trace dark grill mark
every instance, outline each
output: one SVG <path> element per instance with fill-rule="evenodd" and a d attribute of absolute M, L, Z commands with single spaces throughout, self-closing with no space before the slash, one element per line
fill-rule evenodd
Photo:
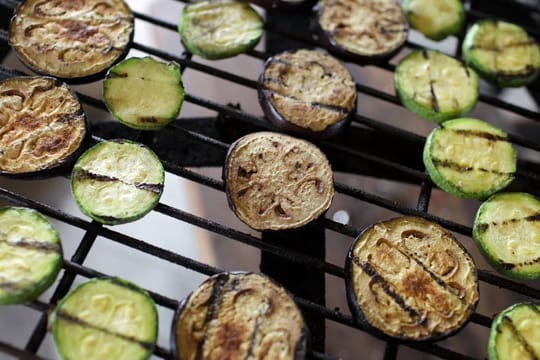
<path fill-rule="evenodd" d="M 109 175 L 96 174 L 90 171 L 83 169 L 79 169 L 74 172 L 75 177 L 81 180 L 93 180 L 101 182 L 120 182 L 126 185 L 132 185 L 138 189 L 139 189 L 159 194 L 163 191 L 163 185 L 161 184 L 138 183 L 132 184 L 126 183 L 119 179 L 115 177 L 107 176 Z"/>
<path fill-rule="evenodd" d="M 271 97 L 271 94 L 275 94 L 295 101 L 303 102 L 310 105 L 312 108 L 317 107 L 323 108 L 332 111 L 340 113 L 346 115 L 350 113 L 350 109 L 345 108 L 337 105 L 329 104 L 324 104 L 317 102 L 307 102 L 299 99 L 291 95 L 281 93 L 266 87 L 264 87 L 264 92 L 267 97 Z"/>
<path fill-rule="evenodd" d="M 442 127 L 446 130 L 448 130 L 454 132 L 454 133 L 466 136 L 470 136 L 482 138 L 492 141 L 507 141 L 506 137 L 504 136 L 494 134 L 482 131 L 469 130 L 461 129 L 452 129 L 444 128 L 444 126 Z"/>
<path fill-rule="evenodd" d="M 528 354 L 529 354 L 530 358 L 534 360 L 538 360 L 539 359 L 534 350 L 534 349 L 527 341 L 515 326 L 512 320 L 512 319 L 507 316 L 503 316 L 500 327 L 503 324 L 507 326 L 512 334 L 516 339 L 523 347 Z"/>
<path fill-rule="evenodd" d="M 434 112 L 439 112 L 440 110 L 437 97 L 434 89 L 434 85 L 435 81 L 434 80 L 430 80 L 430 85 L 429 83 L 430 88 L 431 98 L 431 106 Z"/>
<path fill-rule="evenodd" d="M 115 72 L 111 72 L 108 76 L 108 78 L 127 78 L 128 76 L 128 74 L 127 73 Z"/>
<path fill-rule="evenodd" d="M 479 232 L 484 232 L 491 226 L 506 226 L 510 224 L 513 224 L 525 221 L 531 222 L 540 221 L 540 211 L 536 213 L 522 218 L 513 218 L 505 220 L 498 222 L 493 221 L 490 223 L 482 223 L 477 226 Z"/>
<path fill-rule="evenodd" d="M 137 183 L 133 185 L 138 189 L 139 189 L 155 193 L 157 194 L 161 194 L 163 190 L 163 185 L 161 184 L 155 184 L 141 183 Z"/>
<path fill-rule="evenodd" d="M 23 239 L 14 242 L 10 242 L 0 238 L 0 242 L 3 242 L 9 245 L 9 246 L 20 247 L 46 253 L 52 252 L 56 252 L 56 253 L 60 252 L 60 248 L 59 244 L 36 241 L 28 240 L 23 238 Z"/>
<path fill-rule="evenodd" d="M 515 268 L 516 266 L 515 264 L 504 262 L 501 260 L 499 260 L 499 265 L 500 265 L 502 269 L 507 270 L 511 270 Z"/>
<path fill-rule="evenodd" d="M 248 350 L 246 354 L 245 360 L 247 360 L 253 357 L 253 350 L 255 343 L 256 338 L 261 324 L 264 320 L 268 311 L 271 307 L 271 299 L 266 299 L 268 304 L 268 308 L 264 311 L 259 311 L 255 320 L 255 324 L 252 331 L 250 335 L 249 341 Z"/>
<path fill-rule="evenodd" d="M 413 237 L 420 239 L 423 239 L 427 237 L 427 234 L 418 230 L 412 229 L 410 230 L 406 230 L 401 233 L 401 238 L 404 239 L 405 239 L 412 236 Z"/>
<path fill-rule="evenodd" d="M 492 169 L 479 168 L 475 168 L 471 166 L 462 166 L 457 163 L 450 160 L 442 160 L 433 158 L 433 164 L 437 167 L 441 167 L 450 168 L 456 171 L 461 172 L 466 172 L 475 170 L 478 171 L 495 174 L 500 175 L 511 175 L 514 173 L 508 172 L 504 172 Z"/>
<path fill-rule="evenodd" d="M 466 63 L 461 59 L 457 59 L 460 64 L 464 70 L 466 74 L 467 78 L 470 78 L 470 72 L 468 67 Z"/>
<path fill-rule="evenodd" d="M 16 96 L 20 97 L 24 101 L 25 97 L 26 98 L 25 94 L 21 91 L 17 89 L 8 89 L 10 90 L 6 90 L 0 93 L 0 96 Z"/>
<path fill-rule="evenodd" d="M 15 282 L 7 281 L 3 281 L 1 282 L 0 283 L 0 288 L 1 288 L 8 292 L 13 292 L 18 290 L 19 288 L 19 284 Z"/>
<path fill-rule="evenodd" d="M 429 60 L 429 55 L 426 49 L 422 49 L 422 54 L 424 58 L 424 59 Z"/>
<path fill-rule="evenodd" d="M 148 117 L 139 117 L 138 120 L 141 123 L 157 123 L 159 121 L 156 117 L 150 116 Z"/>
<path fill-rule="evenodd" d="M 534 46 L 535 42 L 533 39 L 531 39 L 527 41 L 516 42 L 502 46 L 488 46 L 481 44 L 473 45 L 469 48 L 472 50 L 482 50 L 486 51 L 497 52 L 498 53 L 503 51 L 507 48 L 521 47 L 528 46 Z"/>

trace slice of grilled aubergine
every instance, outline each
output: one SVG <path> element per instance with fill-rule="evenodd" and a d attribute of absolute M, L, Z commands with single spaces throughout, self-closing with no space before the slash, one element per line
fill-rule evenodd
<path fill-rule="evenodd" d="M 293 132 L 301 136 L 320 138 L 334 135 L 341 131 L 348 123 L 356 104 L 356 89 L 352 77 L 346 68 L 336 59 L 328 54 L 313 50 L 300 50 L 284 52 L 268 59 L 258 82 L 258 93 L 261 106 L 267 118 L 278 127 L 286 131 Z"/>
<path fill-rule="evenodd" d="M 0 81 L 0 144 L 0 174 L 17 177 L 42 177 L 51 176 L 71 165 L 79 154 L 87 134 L 86 118 L 79 100 L 67 85 L 53 78 L 37 76 L 39 77 L 13 77 Z"/>
<path fill-rule="evenodd" d="M 211 277 L 200 285 L 197 289 L 181 302 L 173 323 L 171 339 L 175 360 L 207 359 L 262 359 L 299 360 L 305 358 L 307 343 L 307 329 L 300 311 L 295 303 L 285 289 L 262 274 L 237 272 L 233 273 L 221 273 Z"/>
<path fill-rule="evenodd" d="M 346 263 L 346 288 L 351 311 L 359 322 L 371 327 L 378 333 L 395 338 L 419 341 L 441 339 L 458 331 L 466 322 L 474 310 L 479 298 L 477 272 L 474 262 L 463 246 L 446 230 L 437 224 L 418 217 L 400 217 L 375 224 L 364 230 L 351 246 Z"/>
<path fill-rule="evenodd" d="M 532 195 L 525 193 L 500 193 L 492 196 L 479 207 L 473 227 L 473 237 L 486 258 L 495 269 L 505 275 L 517 278 L 534 279 L 540 277 L 540 201 Z"/>
<path fill-rule="evenodd" d="M 81 211 L 93 219 L 99 222 L 112 225 L 125 223 L 139 219 L 152 210 L 158 202 L 163 191 L 164 177 L 164 169 L 156 154 L 146 146 L 127 140 L 111 140 L 101 142 L 91 148 L 81 155 L 74 166 L 71 177 L 71 187 L 72 193 Z"/>
<path fill-rule="evenodd" d="M 322 43 L 328 50 L 337 54 L 342 57 L 355 61 L 366 62 L 387 58 L 397 53 L 404 44 L 408 35 L 408 22 L 399 4 L 394 0 L 320 0 L 317 6 L 317 23 Z"/>
<path fill-rule="evenodd" d="M 130 9 L 124 1 L 120 0 L 25 0 L 17 8 L 10 24 L 9 42 L 19 58 L 30 68 L 39 73 L 60 78 L 70 83 L 79 83 L 97 80 L 104 75 L 108 68 L 126 55 L 133 37 L 134 19 Z"/>
<path fill-rule="evenodd" d="M 244 136 L 230 146 L 223 170 L 223 177 L 226 188 L 226 194 L 230 207 L 240 220 L 256 230 L 284 230 L 302 227 L 314 221 L 329 208 L 334 195 L 333 174 L 326 156 L 314 145 L 306 141 L 285 135 L 271 132 L 259 132 Z"/>
<path fill-rule="evenodd" d="M 465 13 L 463 4 L 461 0 L 403 0 L 402 6 L 411 27 L 417 30 L 430 39 L 437 41 L 441 40 L 452 34 L 457 34 L 462 27 L 465 19 Z"/>

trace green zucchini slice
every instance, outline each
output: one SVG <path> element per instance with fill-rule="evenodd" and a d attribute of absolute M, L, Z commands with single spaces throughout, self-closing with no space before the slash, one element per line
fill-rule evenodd
<path fill-rule="evenodd" d="M 478 100 L 479 86 L 478 77 L 475 72 L 462 62 L 454 58 L 434 50 L 415 50 L 400 61 L 395 72 L 395 84 L 396 92 L 406 108 L 424 118 L 435 122 L 439 122 L 460 117 L 468 113 L 474 106 Z"/>
<path fill-rule="evenodd" d="M 180 66 L 174 62 L 162 62 L 149 57 L 142 58 L 130 58 L 121 62 L 110 69 L 103 83 L 103 94 L 106 105 L 115 118 L 127 126 L 142 130 L 154 130 L 161 129 L 176 117 L 180 111 L 184 98 L 184 94 Z"/>
<path fill-rule="evenodd" d="M 491 265 L 500 272 L 505 275 L 517 278 L 533 279 L 540 277 L 540 201 L 532 195 L 525 193 L 500 193 L 492 196 L 480 206 L 476 215 L 473 230 L 473 236 L 477 244 Z"/>
<path fill-rule="evenodd" d="M 136 220 L 142 217 L 152 210 L 159 200 L 163 190 L 164 178 L 164 169 L 156 154 L 144 145 L 127 140 L 102 141 L 88 150 L 78 159 L 73 169 L 71 177 L 71 185 L 72 193 L 81 211 L 96 221 L 111 225 L 124 223 Z"/>
<path fill-rule="evenodd" d="M 491 329 L 488 342 L 488 352 L 489 360 L 511 360 L 534 359 L 540 358 L 540 326 L 540 304 L 532 303 L 518 303 L 509 307 L 497 315 L 492 323 Z"/>
<path fill-rule="evenodd" d="M 430 39 L 437 41 L 441 40 L 450 35 L 458 33 L 463 25 L 465 18 L 465 11 L 461 0 L 404 0 L 402 6 L 411 27 L 417 30 Z"/>
<path fill-rule="evenodd" d="M 157 335 L 158 316 L 155 303 L 146 291 L 125 280 L 114 278 L 101 278 L 90 280 L 80 285 L 71 291 L 59 302 L 51 316 L 52 332 L 57 351 L 62 359 L 109 360 L 143 360 L 149 358 L 155 346 Z"/>
<path fill-rule="evenodd" d="M 234 0 L 199 0 L 185 5 L 181 17 L 178 28 L 182 42 L 186 49 L 192 53 L 207 59 L 222 59 L 234 56 L 252 49 L 259 41 L 263 32 L 263 20 L 259 15 L 247 2 Z"/>
<path fill-rule="evenodd" d="M 479 297 L 477 271 L 472 257 L 450 232 L 435 223 L 419 217 L 404 216 L 377 223 L 364 230 L 351 246 L 346 262 L 346 287 L 349 304 L 352 313 L 359 322 L 384 335 L 404 340 L 425 341 L 433 341 L 449 336 L 463 327 L 476 307 Z"/>
<path fill-rule="evenodd" d="M 462 46 L 463 56 L 466 62 L 478 72 L 480 76 L 500 87 L 517 87 L 525 85 L 533 81 L 540 71 L 540 48 L 538 42 L 519 26 L 511 23 L 493 20 L 480 20 L 473 25 L 466 34 Z"/>
<path fill-rule="evenodd" d="M 61 267 L 63 258 L 62 249 L 59 235 L 52 223 L 37 211 L 27 208 L 10 207 L 8 208 L 0 208 L 0 304 L 19 304 L 33 301 L 53 283 Z"/>
<path fill-rule="evenodd" d="M 427 138 L 424 148 L 423 157 L 424 164 L 433 182 L 441 189 L 455 196 L 466 198 L 483 199 L 507 186 L 513 179 L 516 170 L 517 154 L 515 149 L 507 139 L 507 135 L 501 130 L 483 121 L 469 118 L 462 118 L 445 121 L 440 127 L 433 130 Z"/>

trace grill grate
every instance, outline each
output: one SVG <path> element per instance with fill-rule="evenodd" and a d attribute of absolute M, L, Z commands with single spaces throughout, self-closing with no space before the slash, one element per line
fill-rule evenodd
<path fill-rule="evenodd" d="M 428 212 L 432 194 L 432 184 L 421 163 L 421 150 L 425 138 L 411 131 L 365 115 L 361 110 L 353 117 L 350 133 L 337 140 L 322 141 L 317 144 L 328 154 L 335 170 L 378 178 L 395 180 L 418 187 L 416 206 L 405 205 L 392 198 L 382 196 L 342 182 L 335 182 L 336 191 L 346 197 L 404 215 L 418 215 L 437 222 L 448 229 L 470 239 L 473 230 L 468 226 Z M 184 118 L 167 126 L 167 136 L 161 133 L 129 132 L 129 137 L 147 144 L 159 154 L 167 172 L 195 182 L 205 187 L 220 191 L 224 189 L 223 182 L 188 168 L 192 166 L 221 166 L 226 151 L 230 143 L 244 133 L 256 130 L 276 130 L 264 118 L 244 111 L 237 107 L 189 93 L 189 83 L 184 101 L 217 113 L 217 118 Z M 71 258 L 64 260 L 63 272 L 50 299 L 36 301 L 25 306 L 41 315 L 24 348 L 11 345 L 0 338 L 0 359 L 4 354 L 26 359 L 45 359 L 37 353 L 47 333 L 47 315 L 52 306 L 69 291 L 76 277 L 92 278 L 107 275 L 84 264 L 98 236 L 143 253 L 159 261 L 165 261 L 205 275 L 212 275 L 222 270 L 206 263 L 154 245 L 149 241 L 135 237 L 84 219 L 5 188 L 0 188 L 0 200 L 13 205 L 31 207 L 54 219 L 82 230 L 84 234 Z M 276 259 L 305 270 L 300 274 L 313 273 L 321 275 L 316 282 L 323 297 L 305 295 L 297 276 L 289 288 L 308 319 L 314 340 L 311 357 L 318 359 L 333 359 L 337 354 L 326 354 L 324 348 L 324 330 L 315 324 L 327 321 L 342 324 L 354 331 L 367 332 L 346 312 L 326 307 L 324 297 L 324 274 L 344 279 L 344 268 L 324 260 L 324 234 L 318 246 L 323 252 L 312 253 L 290 248 L 280 241 L 270 242 L 265 238 L 269 235 L 255 236 L 226 225 L 159 202 L 154 212 L 262 250 L 262 267 L 272 273 L 272 268 L 268 266 L 268 259 Z M 187 52 L 178 57 L 164 49 L 159 49 L 134 41 L 132 49 L 164 59 L 177 61 L 184 71 L 193 70 L 256 90 L 256 80 L 232 73 L 195 60 Z M 520 158 L 516 178 L 511 188 L 540 195 L 540 164 L 538 155 L 540 142 L 517 134 L 509 134 L 510 141 L 533 153 L 532 160 Z M 385 359 L 396 359 L 401 347 L 407 347 L 439 358 L 452 359 L 473 359 L 474 357 L 455 349 L 449 344 L 386 342 L 384 352 L 379 356 Z M 269 49 L 273 38 L 295 42 L 301 46 L 314 47 L 318 45 L 317 40 L 308 34 L 290 29 L 278 20 L 282 15 L 268 14 L 265 26 L 268 36 Z M 504 278 L 487 269 L 480 268 L 478 273 L 480 282 L 498 287 L 503 291 L 521 295 L 534 300 L 540 300 L 540 291 L 537 287 Z M 537 126 L 540 119 L 540 113 L 511 103 L 483 91 L 478 99 L 481 104 L 521 117 Z M 202 155 L 178 159 L 173 156 L 169 148 L 157 146 L 162 138 L 182 139 L 202 150 Z M 355 87 L 360 94 L 393 105 L 402 106 L 395 95 L 358 82 Z M 341 224 L 327 217 L 319 221 L 318 228 L 338 233 L 352 240 L 361 230 L 354 227 Z M 488 10 L 509 7 L 518 12 L 540 15 L 540 7 L 507 0 L 498 0 L 488 4 Z M 486 10 L 481 1 L 466 2 L 468 24 L 479 18 L 491 17 L 504 18 Z M 176 24 L 135 11 L 135 19 L 176 32 Z M 149 291 L 159 307 L 175 311 L 179 301 L 156 292 Z M 103 101 L 83 93 L 77 93 L 85 106 L 106 111 Z M 470 323 L 486 328 L 490 327 L 492 315 L 475 312 Z M 390 61 L 363 67 L 359 64 L 348 63 L 351 67 L 370 68 L 391 72 L 396 67 Z M 0 0 L 0 8 L 3 14 L 10 13 L 19 2 L 15 0 Z M 0 50 L 8 43 L 7 20 L 0 24 Z M 274 52 L 251 50 L 246 55 L 256 60 L 263 61 Z M 94 142 L 112 135 L 95 125 L 92 129 Z M 159 358 L 170 359 L 171 355 L 169 347 L 157 346 L 154 353 Z M 19 71 L 0 65 L 0 79 L 17 75 Z M 540 37 L 539 26 L 529 21 L 524 27 L 536 37 Z M 400 153 L 385 151 L 380 140 L 395 144 Z M 534 85 L 528 90 L 538 103 L 540 98 L 539 85 Z M 458 56 L 463 32 L 458 39 L 453 55 Z M 294 16 L 308 17 L 307 10 L 299 10 Z M 406 47 L 414 48 L 422 45 L 408 40 Z M 230 121 L 240 122 L 244 129 L 240 132 Z M 201 124 L 211 124 L 210 130 Z M 355 165 L 346 160 L 353 158 Z M 362 349 L 351 349 L 359 353 Z"/>

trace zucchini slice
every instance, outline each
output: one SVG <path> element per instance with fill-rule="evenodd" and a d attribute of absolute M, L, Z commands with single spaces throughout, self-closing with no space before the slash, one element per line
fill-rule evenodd
<path fill-rule="evenodd" d="M 62 359 L 109 360 L 143 360 L 149 358 L 155 346 L 158 328 L 158 317 L 155 303 L 146 291 L 125 280 L 114 278 L 101 278 L 90 280 L 80 285 L 71 291 L 59 302 L 51 316 L 52 332 L 57 351 Z"/>
<path fill-rule="evenodd" d="M 406 108 L 424 118 L 432 121 L 439 122 L 460 117 L 468 113 L 477 102 L 479 90 L 479 83 L 477 74 L 461 61 L 435 50 L 414 50 L 399 62 L 395 72 L 395 84 L 396 92 Z"/>
<path fill-rule="evenodd" d="M 501 130 L 483 121 L 469 118 L 462 118 L 445 121 L 440 127 L 433 130 L 427 138 L 424 148 L 423 157 L 424 164 L 433 182 L 441 189 L 457 197 L 483 199 L 507 186 L 513 179 L 516 170 L 517 152 L 507 139 L 507 135 Z"/>
<path fill-rule="evenodd" d="M 359 322 L 372 328 L 377 332 L 390 337 L 414 341 L 437 340 L 448 336 L 459 330 L 473 313 L 479 298 L 477 271 L 472 258 L 452 234 L 437 224 L 418 217 L 405 216 L 377 223 L 364 230 L 351 246 L 346 263 L 346 289 L 351 311 Z"/>
<path fill-rule="evenodd" d="M 408 34 L 408 22 L 399 4 L 394 0 L 367 0 L 359 2 L 355 0 L 320 0 L 318 4 L 318 25 L 321 35 L 321 40 L 328 49 L 345 58 L 353 60 L 366 61 L 387 58 L 397 53 L 406 41 Z"/>
<path fill-rule="evenodd" d="M 540 358 L 540 327 L 540 304 L 532 303 L 519 303 L 511 306 L 500 313 L 496 316 L 492 323 L 488 344 L 488 352 L 489 360 L 511 360 L 534 359 Z"/>
<path fill-rule="evenodd" d="M 30 302 L 34 300 L 53 283 L 62 265 L 63 255 L 59 235 L 53 224 L 37 211 L 27 208 L 10 207 L 8 208 L 0 208 L 0 304 L 18 304 Z"/>
<path fill-rule="evenodd" d="M 309 142 L 282 134 L 267 132 L 259 132 L 244 136 L 230 146 L 224 165 L 223 176 L 229 205 L 239 219 L 255 230 L 284 230 L 302 227 L 316 219 L 329 208 L 334 195 L 333 174 L 329 163 L 323 152 Z"/>
<path fill-rule="evenodd" d="M 142 58 L 129 58 L 112 67 L 107 74 L 103 84 L 103 94 L 106 105 L 115 118 L 125 125 L 136 129 L 147 130 L 158 130 L 165 126 L 177 116 L 183 103 L 184 95 L 180 66 L 174 62 L 162 62 L 149 57 Z"/>
<path fill-rule="evenodd" d="M 500 193 L 492 196 L 480 206 L 476 215 L 473 230 L 473 237 L 486 258 L 495 269 L 505 275 L 517 278 L 533 279 L 540 277 L 540 201 L 532 195 L 525 193 Z"/>
<path fill-rule="evenodd" d="M 234 272 L 236 273 L 221 273 L 211 277 L 202 283 L 197 289 L 181 302 L 173 323 L 171 339 L 174 356 L 176 360 L 201 359 L 282 359 L 299 360 L 304 359 L 307 345 L 307 329 L 300 310 L 284 288 L 264 275 L 255 273 Z"/>
<path fill-rule="evenodd" d="M 463 56 L 466 62 L 478 72 L 480 76 L 500 87 L 517 87 L 529 84 L 535 79 L 540 71 L 540 48 L 538 42 L 533 38 L 522 28 L 515 24 L 500 21 L 484 19 L 477 22 L 470 28 L 465 37 L 462 46 Z"/>
<path fill-rule="evenodd" d="M 66 84 L 50 77 L 13 77 L 0 81 L 0 139 L 0 174 L 23 177 L 49 176 L 54 175 L 52 169 L 59 170 L 64 167 L 70 166 L 79 154 L 84 140 L 87 134 L 86 118 L 79 100 L 70 88 Z"/>
<path fill-rule="evenodd" d="M 109 67 L 127 54 L 134 32 L 134 17 L 128 5 L 123 0 L 96 0 L 74 1 L 36 0 L 25 0 L 17 8 L 10 24 L 9 42 L 22 62 L 36 72 L 60 78 L 70 83 L 94 81 L 103 76 Z"/>
<path fill-rule="evenodd" d="M 182 42 L 186 49 L 192 53 L 207 59 L 221 59 L 235 56 L 251 49 L 259 42 L 263 32 L 263 20 L 259 15 L 247 2 L 234 0 L 199 0 L 194 2 L 186 4 L 183 10 L 178 28 Z"/>
<path fill-rule="evenodd" d="M 322 137 L 334 135 L 343 129 L 348 123 L 356 104 L 356 88 L 352 77 L 346 68 L 336 59 L 328 54 L 313 50 L 300 49 L 295 51 L 284 52 L 268 59 L 265 64 L 264 70 L 259 79 L 258 88 L 259 101 L 267 118 L 279 128 L 306 136 L 317 137 Z"/>
<path fill-rule="evenodd" d="M 72 193 L 81 211 L 93 219 L 99 222 L 112 225 L 124 223 L 136 220 L 142 217 L 152 210 L 158 202 L 163 190 L 164 178 L 164 170 L 160 161 L 154 152 L 144 145 L 127 140 L 113 140 L 100 142 L 81 155 L 74 166 L 71 177 L 71 187 Z"/>
<path fill-rule="evenodd" d="M 450 35 L 458 33 L 463 25 L 465 18 L 465 11 L 461 0 L 404 0 L 402 6 L 411 27 L 417 30 L 430 39 L 437 41 L 441 40 Z"/>

